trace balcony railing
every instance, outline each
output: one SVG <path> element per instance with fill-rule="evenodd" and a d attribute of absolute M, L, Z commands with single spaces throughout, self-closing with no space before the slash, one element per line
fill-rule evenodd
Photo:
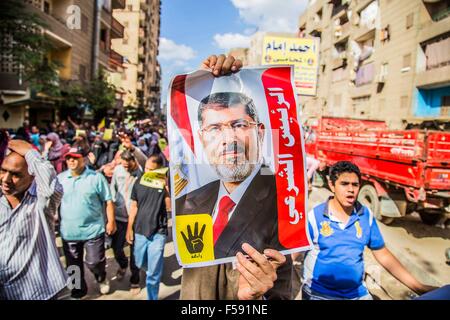
<path fill-rule="evenodd" d="M 118 20 L 113 17 L 112 18 L 111 23 L 111 27 L 112 31 L 111 34 L 111 38 L 123 38 L 124 36 L 124 27 Z"/>
<path fill-rule="evenodd" d="M 123 56 L 116 52 L 117 51 L 111 50 L 110 53 L 110 61 L 114 64 L 120 66 L 122 66 L 123 60 Z"/>

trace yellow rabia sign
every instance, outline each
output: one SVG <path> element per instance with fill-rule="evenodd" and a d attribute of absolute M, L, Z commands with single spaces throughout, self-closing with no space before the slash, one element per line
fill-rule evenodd
<path fill-rule="evenodd" d="M 311 39 L 270 36 L 264 37 L 261 65 L 294 65 L 294 70 L 295 86 L 299 95 L 316 95 L 317 76 L 319 61 L 319 38 Z"/>
<path fill-rule="evenodd" d="M 187 264 L 203 262 L 214 260 L 213 224 L 211 215 L 206 213 L 207 214 L 201 214 L 181 215 L 176 217 L 175 220 L 177 233 L 176 237 L 177 245 L 182 263 Z"/>
<path fill-rule="evenodd" d="M 141 176 L 140 184 L 151 188 L 160 189 L 164 189 L 166 185 L 166 178 L 168 170 L 168 168 L 159 168 L 161 169 L 157 169 L 147 172 Z"/>

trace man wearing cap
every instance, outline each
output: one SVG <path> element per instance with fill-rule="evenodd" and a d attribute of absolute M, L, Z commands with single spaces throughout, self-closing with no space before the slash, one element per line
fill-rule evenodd
<path fill-rule="evenodd" d="M 61 204 L 61 223 L 60 232 L 63 242 L 63 248 L 69 273 L 78 271 L 81 278 L 77 285 L 72 289 L 72 297 L 81 298 L 87 294 L 87 286 L 84 276 L 83 257 L 86 250 L 85 264 L 94 275 L 102 294 L 107 294 L 110 290 L 109 282 L 106 277 L 105 234 L 111 235 L 115 233 L 116 227 L 112 197 L 108 184 L 104 176 L 88 168 L 86 159 L 87 153 L 80 145 L 71 148 L 65 156 L 68 170 L 58 175 L 58 179 L 63 187 L 64 193 Z M 107 222 L 105 229 L 104 206 L 106 205 Z"/>

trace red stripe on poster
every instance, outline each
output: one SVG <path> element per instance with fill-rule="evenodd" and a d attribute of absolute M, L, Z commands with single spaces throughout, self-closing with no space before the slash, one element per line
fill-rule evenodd
<path fill-rule="evenodd" d="M 187 104 L 185 96 L 185 87 L 186 75 L 179 75 L 175 77 L 172 83 L 171 92 L 171 115 L 186 142 L 191 149 L 194 154 L 194 140 L 192 132 L 192 128 L 190 123 Z"/>
<path fill-rule="evenodd" d="M 298 122 L 295 98 L 291 82 L 291 69 L 287 67 L 278 67 L 268 69 L 263 73 L 262 78 L 269 111 L 271 129 L 275 163 L 275 171 L 277 191 L 278 219 L 278 231 L 280 243 L 287 249 L 310 245 L 306 233 L 307 222 L 305 209 L 305 183 L 304 156 L 302 152 L 302 141 L 300 124 Z"/>

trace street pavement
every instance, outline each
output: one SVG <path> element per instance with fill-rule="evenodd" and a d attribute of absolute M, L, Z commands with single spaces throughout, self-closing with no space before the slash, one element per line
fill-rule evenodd
<path fill-rule="evenodd" d="M 445 249 L 450 247 L 450 231 L 449 226 L 445 229 L 423 224 L 416 213 L 396 220 L 389 226 L 379 223 L 381 231 L 384 237 L 387 246 L 415 277 L 430 285 L 441 286 L 445 284 L 450 284 L 450 266 L 446 264 L 445 255 Z M 411 291 L 396 280 L 382 268 L 376 262 L 368 249 L 365 253 L 366 271 L 366 284 L 375 299 L 389 300 L 394 299 L 410 299 L 415 296 Z M 101 295 L 92 275 L 86 268 L 86 278 L 89 288 L 88 295 L 82 299 L 93 300 L 146 300 L 145 279 L 145 273 L 141 271 L 141 291 L 136 295 L 129 293 L 129 269 L 126 276 L 122 281 L 118 281 L 115 276 L 118 266 L 113 257 L 112 250 L 107 250 L 107 265 L 108 277 L 111 282 L 111 293 L 107 295 Z M 169 229 L 169 235 L 164 254 L 164 269 L 159 296 L 160 300 L 171 300 L 178 299 L 181 285 L 182 270 L 179 266 L 176 258 L 171 233 Z M 308 209 L 324 200 L 331 194 L 327 189 L 314 187 L 309 199 Z M 301 261 L 297 267 L 301 273 Z M 300 299 L 302 295 L 298 294 L 295 299 Z M 126 252 L 130 254 L 127 247 Z"/>

